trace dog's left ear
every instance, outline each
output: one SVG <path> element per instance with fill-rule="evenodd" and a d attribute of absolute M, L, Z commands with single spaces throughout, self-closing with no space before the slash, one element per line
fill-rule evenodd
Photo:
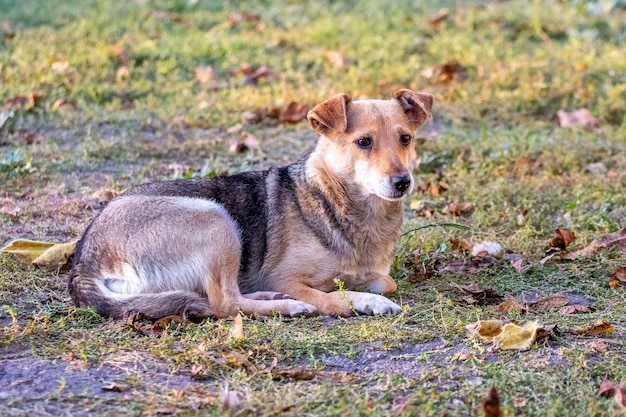
<path fill-rule="evenodd" d="M 346 132 L 347 127 L 347 107 L 351 100 L 349 96 L 345 94 L 338 94 L 315 106 L 306 116 L 310 126 L 321 134 L 330 138 L 334 137 L 338 133 Z"/>
<path fill-rule="evenodd" d="M 428 118 L 432 117 L 432 107 L 434 100 L 433 95 L 426 93 L 416 92 L 406 89 L 401 89 L 393 92 L 393 97 L 398 100 L 405 112 L 410 122 L 414 124 L 416 129 L 424 123 Z"/>

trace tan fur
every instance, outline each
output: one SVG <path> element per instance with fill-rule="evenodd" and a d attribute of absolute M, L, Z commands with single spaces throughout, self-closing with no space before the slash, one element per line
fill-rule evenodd
<path fill-rule="evenodd" d="M 119 316 L 135 311 L 154 317 L 177 313 L 191 317 L 227 317 L 237 313 L 269 315 L 274 312 L 290 316 L 316 313 L 348 316 L 356 312 L 368 314 L 398 313 L 402 308 L 379 294 L 396 291 L 396 285 L 389 272 L 401 226 L 404 200 L 413 188 L 412 170 L 415 157 L 414 131 L 431 115 L 432 95 L 399 89 L 391 100 L 352 100 L 346 95 L 337 95 L 313 108 L 307 117 L 311 127 L 321 134 L 315 149 L 296 163 L 284 168 L 230 177 L 154 183 L 136 187 L 111 202 L 94 221 L 83 237 L 69 281 L 69 290 L 78 306 L 93 306 L 103 315 Z M 344 289 L 337 290 L 337 278 Z"/>

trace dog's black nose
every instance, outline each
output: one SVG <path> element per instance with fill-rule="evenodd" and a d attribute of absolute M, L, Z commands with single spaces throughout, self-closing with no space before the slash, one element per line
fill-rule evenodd
<path fill-rule="evenodd" d="M 404 192 L 405 191 L 410 187 L 411 183 L 411 176 L 407 174 L 403 175 L 392 176 L 391 181 L 395 189 L 400 192 Z"/>

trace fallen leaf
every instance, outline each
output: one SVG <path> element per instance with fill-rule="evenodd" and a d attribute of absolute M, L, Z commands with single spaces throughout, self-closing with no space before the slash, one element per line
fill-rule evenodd
<path fill-rule="evenodd" d="M 443 8 L 438 11 L 436 15 L 433 16 L 427 20 L 429 26 L 434 30 L 439 30 L 441 26 L 447 19 L 449 15 L 449 9 L 447 8 Z"/>
<path fill-rule="evenodd" d="M 483 241 L 473 246 L 472 251 L 472 256 L 477 256 L 483 251 L 492 256 L 498 256 L 502 251 L 502 247 L 498 242 Z"/>
<path fill-rule="evenodd" d="M 470 359 L 474 359 L 475 357 L 473 353 L 469 352 L 462 351 L 453 356 L 453 360 L 459 361 L 462 362 L 466 361 Z"/>
<path fill-rule="evenodd" d="M 280 114 L 279 119 L 279 123 L 297 123 L 305 119 L 309 110 L 308 106 L 304 104 L 294 101 L 292 101 L 286 105 Z"/>
<path fill-rule="evenodd" d="M 616 270 L 611 273 L 611 278 L 622 282 L 626 282 L 626 266 L 623 266 L 616 269 Z"/>
<path fill-rule="evenodd" d="M 335 68 L 340 69 L 344 69 L 350 66 L 351 64 L 350 60 L 345 56 L 342 52 L 333 50 L 329 50 L 324 52 L 324 57 L 328 59 L 328 60 Z"/>
<path fill-rule="evenodd" d="M 589 245 L 582 249 L 574 252 L 563 255 L 563 259 L 574 260 L 581 256 L 589 256 L 596 252 L 599 249 L 610 248 L 608 247 L 616 246 L 618 250 L 624 254 L 626 254 L 626 227 L 617 232 L 608 234 L 607 234 L 598 239 L 593 240 Z"/>
<path fill-rule="evenodd" d="M 14 254 L 21 261 L 25 263 L 31 263 L 39 267 L 51 270 L 57 270 L 61 267 L 66 264 L 70 256 L 74 254 L 78 240 L 69 243 L 61 244 L 46 242 L 19 239 L 11 242 L 0 250 L 2 252 Z"/>
<path fill-rule="evenodd" d="M 599 353 L 606 353 L 608 349 L 608 347 L 605 340 L 604 339 L 601 339 L 590 342 L 587 346 L 588 348 L 593 351 Z"/>
<path fill-rule="evenodd" d="M 432 275 L 432 271 L 426 270 L 422 271 L 416 271 L 411 274 L 407 279 L 407 282 L 412 283 L 416 283 L 425 281 L 429 279 Z"/>
<path fill-rule="evenodd" d="M 194 71 L 195 79 L 201 84 L 206 84 L 213 80 L 214 75 L 212 66 L 197 66 Z"/>
<path fill-rule="evenodd" d="M 229 331 L 232 338 L 239 340 L 241 340 L 245 338 L 244 332 L 243 329 L 243 322 L 241 314 L 237 314 L 234 318 L 233 323 Z"/>
<path fill-rule="evenodd" d="M 560 110 L 556 113 L 559 119 L 560 127 L 565 128 L 569 128 L 577 126 L 581 126 L 587 128 L 596 128 L 601 125 L 600 121 L 596 118 L 592 116 L 588 109 L 583 108 L 576 110 L 571 112 L 567 112 L 563 110 Z"/>
<path fill-rule="evenodd" d="M 542 327 L 537 321 L 532 321 L 521 327 L 513 323 L 508 323 L 504 325 L 500 334 L 494 337 L 494 349 L 507 349 L 526 350 L 530 348 L 537 338 L 537 330 Z"/>
<path fill-rule="evenodd" d="M 626 412 L 626 389 L 624 386 L 626 383 L 626 381 L 622 381 L 621 383 L 617 384 L 613 383 L 606 378 L 601 384 L 600 388 L 597 395 L 607 398 L 614 398 L 615 406 L 616 409 L 621 412 Z"/>
<path fill-rule="evenodd" d="M 500 405 L 498 393 L 496 387 L 492 386 L 488 393 L 486 398 L 483 403 L 484 417 L 502 417 L 503 415 L 500 409 Z"/>
<path fill-rule="evenodd" d="M 568 315 L 580 313 L 588 313 L 593 312 L 592 308 L 588 306 L 579 304 L 574 304 L 572 305 L 568 305 L 564 306 L 559 310 L 559 314 L 564 315 Z"/>
<path fill-rule="evenodd" d="M 587 323 L 580 326 L 576 328 L 571 330 L 572 333 L 585 336 L 595 336 L 601 334 L 614 332 L 613 326 L 609 322 L 599 319 L 592 323 Z"/>
<path fill-rule="evenodd" d="M 166 330 L 172 326 L 172 322 L 179 324 L 191 323 L 180 316 L 176 315 L 170 315 L 156 320 L 152 326 L 152 331 L 156 334 L 162 334 Z"/>
<path fill-rule="evenodd" d="M 190 375 L 192 379 L 194 379 L 200 375 L 203 370 L 203 366 L 198 364 L 193 364 L 190 371 Z"/>
<path fill-rule="evenodd" d="M 546 249 L 549 250 L 553 248 L 560 250 L 565 250 L 576 238 L 574 232 L 568 229 L 564 228 L 557 228 L 555 231 L 556 236 L 549 242 Z"/>
<path fill-rule="evenodd" d="M 283 369 L 276 369 L 272 371 L 272 377 L 275 379 L 287 379 L 299 381 L 308 380 L 312 380 L 321 373 L 317 370 L 299 367 Z"/>
<path fill-rule="evenodd" d="M 253 85 L 257 84 L 259 80 L 263 78 L 267 78 L 274 75 L 273 70 L 266 66 L 262 66 L 251 72 L 244 72 L 244 76 L 243 85 Z"/>
<path fill-rule="evenodd" d="M 251 148 L 260 149 L 260 144 L 258 139 L 253 135 L 247 132 L 244 132 L 239 140 L 235 139 L 229 141 L 229 148 L 230 152 L 235 153 L 241 153 Z"/>
<path fill-rule="evenodd" d="M 528 214 L 528 210 L 526 209 L 524 209 L 518 214 L 517 219 L 517 223 L 519 227 L 525 227 L 527 223 L 526 215 Z"/>
<path fill-rule="evenodd" d="M 442 64 L 434 66 L 422 71 L 422 75 L 431 79 L 432 82 L 439 83 L 450 83 L 454 81 L 461 81 L 465 78 L 466 68 L 457 61 L 453 60 Z"/>
<path fill-rule="evenodd" d="M 492 288 L 488 288 L 482 289 L 475 282 L 469 285 L 464 285 L 464 286 L 457 284 L 454 282 L 450 282 L 450 286 L 458 291 L 463 295 L 462 299 L 470 304 L 473 304 L 487 298 L 503 298 L 496 290 Z"/>
<path fill-rule="evenodd" d="M 478 336 L 479 339 L 484 342 L 492 342 L 497 335 L 501 334 L 504 323 L 502 320 L 480 320 L 476 322 L 466 326 L 469 334 Z"/>
<path fill-rule="evenodd" d="M 520 273 L 523 274 L 527 272 L 531 269 L 533 265 L 529 263 L 523 266 L 524 260 L 523 256 L 520 255 L 520 257 L 516 259 L 511 259 L 510 262 L 514 269 Z"/>
<path fill-rule="evenodd" d="M 515 311 L 522 312 L 527 310 L 515 300 L 513 299 L 509 299 L 498 305 L 494 308 L 495 311 L 503 313 L 508 313 L 512 311 Z"/>
<path fill-rule="evenodd" d="M 52 71 L 57 74 L 62 74 L 66 72 L 69 69 L 70 65 L 67 61 L 58 61 L 52 63 L 51 68 Z"/>
<path fill-rule="evenodd" d="M 20 108 L 28 110 L 33 109 L 42 96 L 36 93 L 32 93 L 24 96 L 15 96 L 11 98 L 5 100 L 4 102 L 7 107 L 13 107 Z"/>
<path fill-rule="evenodd" d="M 463 253 L 471 253 L 473 245 L 466 239 L 462 238 L 453 238 L 448 241 L 450 241 L 452 250 Z"/>
<path fill-rule="evenodd" d="M 437 181 L 431 181 L 419 186 L 418 189 L 423 192 L 434 196 L 438 196 L 445 192 L 449 189 L 449 185 L 445 182 Z"/>
<path fill-rule="evenodd" d="M 548 311 L 554 308 L 560 307 L 564 306 L 569 303 L 569 299 L 567 296 L 560 294 L 555 294 L 533 302 L 528 302 L 528 308 L 535 311 Z"/>
<path fill-rule="evenodd" d="M 449 214 L 455 216 L 469 216 L 474 211 L 474 207 L 472 203 L 466 202 L 464 203 L 451 203 L 447 205 L 444 209 L 444 214 Z"/>
<path fill-rule="evenodd" d="M 128 390 L 128 385 L 115 381 L 101 387 L 101 389 L 105 391 L 118 392 L 124 392 Z"/>

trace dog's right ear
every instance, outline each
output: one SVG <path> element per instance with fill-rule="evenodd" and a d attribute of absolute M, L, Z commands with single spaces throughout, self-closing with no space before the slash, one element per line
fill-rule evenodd
<path fill-rule="evenodd" d="M 313 129 L 325 136 L 332 137 L 339 133 L 345 132 L 347 128 L 347 106 L 351 99 L 347 94 L 338 94 L 317 105 L 307 113 L 307 119 L 309 124 Z"/>

